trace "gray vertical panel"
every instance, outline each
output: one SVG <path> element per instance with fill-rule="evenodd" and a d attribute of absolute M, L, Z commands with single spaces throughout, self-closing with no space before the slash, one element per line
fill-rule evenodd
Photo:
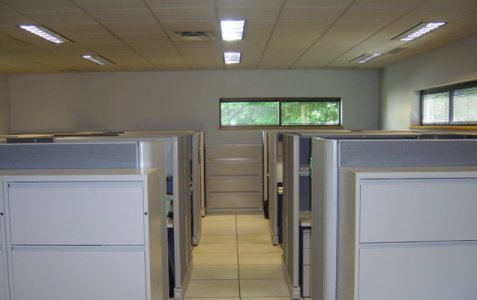
<path fill-rule="evenodd" d="M 269 218 L 269 225 L 270 231 L 272 238 L 273 244 L 278 244 L 279 236 L 278 229 L 278 194 L 277 187 L 278 183 L 277 178 L 277 167 L 278 155 L 277 151 L 278 143 L 278 133 L 274 132 L 267 132 L 267 142 L 268 154 L 267 158 L 266 165 L 268 165 L 268 184 Z"/>
<path fill-rule="evenodd" d="M 355 167 L 378 166 L 388 167 L 397 166 L 403 167 L 408 166 L 466 166 L 477 165 L 477 141 L 473 140 L 369 140 L 344 140 L 340 142 L 340 166 L 345 167 Z"/>
<path fill-rule="evenodd" d="M 187 283 L 192 256 L 191 211 L 191 192 L 190 188 L 191 168 L 191 140 L 190 136 L 180 136 L 174 138 L 173 146 L 174 176 L 173 182 L 174 186 L 174 241 L 176 281 L 175 283 L 176 289 L 182 289 L 182 294 Z"/>
<path fill-rule="evenodd" d="M 194 245 L 197 245 L 199 242 L 201 231 L 201 192 L 201 163 L 200 154 L 201 156 L 200 145 L 201 145 L 200 138 L 201 133 L 198 132 L 193 134 L 192 139 L 193 139 L 192 146 L 192 184 L 193 186 L 192 191 L 193 195 L 192 204 L 192 240 Z"/>
<path fill-rule="evenodd" d="M 299 291 L 299 276 L 298 271 L 299 257 L 298 259 L 299 238 L 298 234 L 299 230 L 299 136 L 295 135 L 283 135 L 283 168 L 284 166 L 283 177 L 284 190 L 283 199 L 283 225 L 285 229 L 283 240 L 283 256 L 286 269 L 292 285 L 292 293 L 298 289 Z M 297 299 L 292 294 L 293 299 Z"/>
<path fill-rule="evenodd" d="M 0 180 L 0 214 L 1 212 L 0 219 L 0 300 L 7 300 L 8 298 L 7 274 L 6 253 L 6 249 L 5 240 L 6 236 L 5 227 L 5 221 L 3 201 L 3 181 Z"/>
<path fill-rule="evenodd" d="M 90 169 L 105 168 L 109 169 L 124 168 L 136 168 L 138 165 L 138 148 L 136 143 L 108 143 L 98 143 L 46 144 L 6 144 L 0 145 L 0 169 Z"/>
<path fill-rule="evenodd" d="M 313 159 L 312 170 L 312 254 L 311 258 L 312 264 L 312 293 L 311 295 L 313 300 L 336 300 L 337 252 L 337 215 L 338 203 L 337 199 L 338 195 L 338 142 L 335 140 L 326 140 L 314 139 L 312 142 L 312 157 Z"/>

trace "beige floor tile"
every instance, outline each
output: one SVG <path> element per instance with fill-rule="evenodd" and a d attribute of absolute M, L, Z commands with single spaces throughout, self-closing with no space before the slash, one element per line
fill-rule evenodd
<path fill-rule="evenodd" d="M 238 241 L 240 243 L 271 243 L 271 237 L 267 234 L 239 234 L 241 235 L 237 235 Z"/>
<path fill-rule="evenodd" d="M 285 279 L 260 279 L 256 280 L 240 280 L 240 289 L 241 297 L 277 297 L 275 296 L 284 297 L 289 296 L 288 288 L 286 284 Z"/>
<path fill-rule="evenodd" d="M 282 265 L 280 264 L 258 265 L 239 265 L 239 273 L 240 279 L 270 279 L 285 278 Z"/>
<path fill-rule="evenodd" d="M 238 233 L 236 234 L 268 234 L 269 232 L 269 230 L 267 226 L 261 226 L 263 225 L 258 226 L 249 225 L 245 226 L 237 226 L 236 232 Z"/>
<path fill-rule="evenodd" d="M 239 243 L 238 246 L 238 252 L 243 253 L 255 253 L 253 252 L 261 253 L 265 252 L 272 253 L 281 253 L 282 251 L 281 247 L 279 246 L 274 246 L 273 244 L 269 243 Z"/>
<path fill-rule="evenodd" d="M 264 264 L 281 264 L 282 262 L 282 254 L 280 253 L 239 253 L 239 264 L 259 264 L 257 265 Z"/>
<path fill-rule="evenodd" d="M 227 298 L 229 297 L 225 298 L 224 297 L 216 298 L 218 297 L 213 297 L 211 298 L 184 298 L 184 300 L 239 300 L 242 298 Z M 278 299 L 279 300 L 282 298 Z M 262 297 L 261 299 L 263 299 Z M 172 298 L 171 300 L 173 300 Z M 267 300 L 266 298 L 265 300 Z"/>
<path fill-rule="evenodd" d="M 221 244 L 208 244 L 200 243 L 199 245 L 194 247 L 193 250 L 193 254 L 198 253 L 236 253 L 237 251 L 237 244 L 235 243 Z"/>
<path fill-rule="evenodd" d="M 253 221 L 257 220 L 264 221 L 266 222 L 267 220 L 263 215 L 259 214 L 245 215 L 240 215 L 240 214 L 236 216 L 237 221 Z"/>
<path fill-rule="evenodd" d="M 184 298 L 184 300 L 239 300 L 242 298 L 226 298 L 222 297 L 218 298 L 216 297 L 212 297 L 214 298 Z M 173 300 L 172 298 L 171 300 Z"/>
<path fill-rule="evenodd" d="M 235 298 L 240 297 L 239 290 L 239 280 L 190 280 L 185 296 L 187 298 L 215 298 L 226 297 Z"/>
<path fill-rule="evenodd" d="M 203 265 L 233 265 L 238 263 L 237 258 L 237 254 L 235 253 L 196 253 L 198 254 L 193 254 L 193 264 L 194 266 Z"/>
<path fill-rule="evenodd" d="M 222 279 L 238 279 L 238 265 L 214 265 L 216 266 L 208 265 L 195 265 L 192 270 L 191 275 L 191 280 Z"/>
<path fill-rule="evenodd" d="M 235 225 L 210 225 L 206 226 L 203 226 L 202 230 L 202 234 L 207 235 L 209 235 L 214 234 L 212 235 L 221 234 L 230 234 L 235 235 L 237 231 L 237 229 Z"/>
<path fill-rule="evenodd" d="M 255 297 L 251 298 L 247 297 L 242 297 L 241 300 L 290 300 L 290 297 Z"/>
<path fill-rule="evenodd" d="M 201 234 L 200 244 L 236 244 L 237 242 L 237 236 L 235 235 L 207 235 L 203 234 L 202 236 Z"/>

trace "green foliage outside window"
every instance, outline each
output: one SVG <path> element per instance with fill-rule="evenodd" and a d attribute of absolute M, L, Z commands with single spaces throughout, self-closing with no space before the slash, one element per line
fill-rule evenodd
<path fill-rule="evenodd" d="M 245 126 L 335 126 L 340 125 L 340 100 L 336 98 L 331 99 L 308 99 L 304 100 L 300 99 L 296 100 L 286 99 L 271 100 L 269 99 L 249 100 L 221 99 L 220 104 L 220 126 L 224 127 Z"/>

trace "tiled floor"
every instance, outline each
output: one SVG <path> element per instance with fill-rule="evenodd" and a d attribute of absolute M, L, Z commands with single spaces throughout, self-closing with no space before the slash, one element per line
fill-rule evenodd
<path fill-rule="evenodd" d="M 195 247 L 193 251 L 193 264 L 190 283 L 185 293 L 185 300 L 291 300 L 285 281 L 281 263 L 281 248 L 272 244 L 268 232 L 268 222 L 262 215 L 209 215 L 203 218 L 202 234 L 199 246 Z"/>

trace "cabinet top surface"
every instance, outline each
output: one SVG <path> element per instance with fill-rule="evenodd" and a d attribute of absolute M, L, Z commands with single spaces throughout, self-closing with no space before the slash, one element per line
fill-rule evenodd
<path fill-rule="evenodd" d="M 67 177 L 71 180 L 72 177 L 78 180 L 88 177 L 90 180 L 92 176 L 99 180 L 104 177 L 113 178 L 120 180 L 128 180 L 142 178 L 157 171 L 159 169 L 149 168 L 132 168 L 130 169 L 52 169 L 50 170 L 46 169 L 24 170 L 0 170 L 0 176 L 6 177 L 8 180 L 23 179 L 27 177 L 34 177 L 40 180 L 45 179 L 45 180 L 52 179 L 58 180 L 58 179 Z"/>
<path fill-rule="evenodd" d="M 477 166 L 464 166 L 460 167 L 373 167 L 351 168 L 341 168 L 340 173 L 353 176 L 364 179 L 369 178 L 401 178 L 405 177 L 418 178 L 446 178 L 453 177 L 464 178 L 477 177 Z"/>

